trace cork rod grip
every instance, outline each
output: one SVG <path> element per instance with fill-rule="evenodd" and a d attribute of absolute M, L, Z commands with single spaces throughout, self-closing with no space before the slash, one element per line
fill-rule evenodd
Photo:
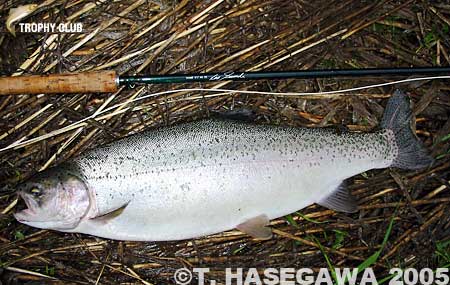
<path fill-rule="evenodd" d="M 25 94 L 56 93 L 83 93 L 106 92 L 115 92 L 118 88 L 116 81 L 117 76 L 115 71 L 94 71 L 96 72 L 73 73 L 63 74 L 45 75 L 41 76 L 37 75 L 9 77 L 0 77 L 0 95 Z"/>

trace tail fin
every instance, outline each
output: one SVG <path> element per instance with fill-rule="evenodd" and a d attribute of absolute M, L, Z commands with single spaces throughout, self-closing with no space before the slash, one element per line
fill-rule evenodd
<path fill-rule="evenodd" d="M 420 169 L 429 166 L 434 160 L 427 152 L 427 151 L 422 144 L 413 133 L 410 127 L 410 122 L 412 113 L 409 99 L 406 94 L 400 90 L 396 90 L 389 100 L 386 107 L 381 124 L 381 128 L 392 130 L 395 135 L 395 140 L 398 147 L 398 154 L 391 166 L 403 169 Z"/>

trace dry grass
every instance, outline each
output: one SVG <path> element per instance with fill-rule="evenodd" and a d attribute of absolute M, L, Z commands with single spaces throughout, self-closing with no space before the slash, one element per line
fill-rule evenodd
<path fill-rule="evenodd" d="M 39 230 L 17 223 L 12 216 L 15 206 L 14 185 L 38 171 L 60 163 L 90 148 L 142 130 L 207 116 L 209 111 L 250 106 L 258 115 L 257 122 L 315 127 L 343 125 L 354 131 L 368 131 L 376 127 L 392 88 L 375 88 L 347 96 L 278 97 L 266 95 L 227 94 L 212 96 L 207 92 L 178 92 L 130 103 L 132 98 L 165 90 L 194 87 L 287 92 L 326 91 L 388 81 L 393 78 L 366 78 L 357 80 L 296 80 L 187 85 L 175 84 L 122 89 L 114 94 L 41 95 L 4 96 L 0 98 L 0 148 L 48 134 L 45 139 L 0 152 L 0 254 L 2 281 L 6 284 L 78 283 L 83 284 L 154 283 L 172 283 L 174 270 L 181 267 L 211 267 L 208 277 L 223 280 L 224 267 L 327 267 L 325 254 L 335 267 L 356 266 L 380 249 L 389 222 L 395 212 L 394 225 L 387 244 L 373 268 L 381 279 L 391 267 L 433 267 L 449 265 L 450 261 L 446 242 L 450 239 L 448 204 L 450 200 L 448 141 L 442 141 L 450 132 L 450 89 L 444 80 L 405 84 L 400 87 L 410 92 L 415 105 L 417 134 L 438 160 L 432 168 L 419 172 L 389 170 L 371 171 L 351 179 L 349 188 L 359 198 L 361 211 L 352 215 L 341 214 L 315 206 L 301 210 L 302 215 L 273 221 L 276 237 L 267 241 L 255 241 L 236 230 L 190 241 L 172 242 L 121 242 L 98 239 L 90 236 Z M 35 74 L 104 69 L 113 69 L 122 74 L 148 73 L 153 74 L 240 70 L 279 70 L 450 65 L 449 48 L 450 6 L 442 1 L 332 1 L 280 1 L 222 1 L 152 1 L 140 0 L 128 1 L 46 0 L 25 22 L 82 22 L 85 31 L 81 34 L 0 34 L 0 69 L 3 74 Z M 83 125 L 57 135 L 53 132 L 118 103 L 125 103 L 114 110 L 116 114 L 89 120 Z M 32 2 L 24 0 L 7 0 L 0 3 L 0 19 L 4 24 L 9 8 Z"/>

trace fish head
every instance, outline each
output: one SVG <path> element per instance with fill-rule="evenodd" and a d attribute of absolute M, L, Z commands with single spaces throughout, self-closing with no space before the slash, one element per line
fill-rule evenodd
<path fill-rule="evenodd" d="M 90 200 L 88 187 L 81 178 L 63 169 L 50 169 L 32 177 L 31 179 L 19 185 L 17 191 L 18 195 L 24 200 L 27 208 L 14 214 L 15 218 L 20 222 L 34 227 L 46 229 L 53 229 L 63 231 L 69 231 L 75 228 L 88 212 L 90 207 Z"/>

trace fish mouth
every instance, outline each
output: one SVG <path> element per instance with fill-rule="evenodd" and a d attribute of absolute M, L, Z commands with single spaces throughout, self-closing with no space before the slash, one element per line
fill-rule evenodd
<path fill-rule="evenodd" d="M 32 220 L 32 217 L 36 215 L 35 206 L 36 202 L 30 197 L 24 193 L 19 191 L 18 195 L 24 202 L 26 206 L 27 207 L 13 214 L 16 219 L 20 222 L 24 222 Z"/>

